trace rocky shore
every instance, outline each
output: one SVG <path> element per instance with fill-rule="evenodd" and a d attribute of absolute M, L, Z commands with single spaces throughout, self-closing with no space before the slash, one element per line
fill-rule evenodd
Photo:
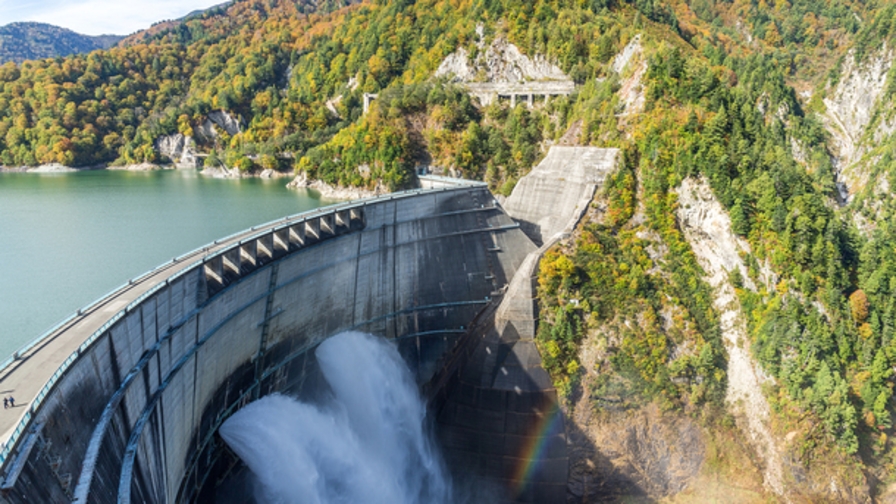
<path fill-rule="evenodd" d="M 255 178 L 270 179 L 291 177 L 293 172 L 281 172 L 271 169 L 266 169 L 259 172 L 243 172 L 236 168 L 227 168 L 222 166 L 220 167 L 207 167 L 201 170 L 199 174 L 215 178 L 228 179 Z"/>
<path fill-rule="evenodd" d="M 296 176 L 285 187 L 292 189 L 308 189 L 318 192 L 322 199 L 341 201 L 367 198 L 381 195 L 389 192 L 385 186 L 378 184 L 373 190 L 364 188 L 335 186 L 319 180 L 310 179 L 303 173 Z M 144 172 L 159 170 L 185 169 L 168 164 L 164 165 L 146 162 L 137 164 L 121 165 L 106 165 L 75 168 L 66 166 L 56 163 L 41 165 L 34 167 L 10 167 L 0 166 L 0 172 L 27 173 L 67 173 L 91 170 L 102 170 Z M 199 173 L 204 176 L 222 179 L 258 178 L 267 179 L 279 179 L 293 176 L 292 172 L 280 172 L 269 169 L 258 172 L 242 172 L 236 168 L 217 167 L 203 168 Z"/>
<path fill-rule="evenodd" d="M 379 184 L 372 190 L 363 188 L 334 186 L 326 183 L 320 180 L 313 180 L 308 178 L 306 174 L 302 173 L 294 177 L 296 178 L 286 185 L 291 189 L 311 189 L 320 193 L 322 199 L 335 200 L 349 200 L 360 199 L 378 196 L 389 192 L 387 188 Z"/>
<path fill-rule="evenodd" d="M 0 172 L 29 173 L 62 173 L 79 171 L 79 169 L 63 166 L 65 165 L 54 163 L 32 167 L 24 166 L 12 167 L 0 166 Z"/>

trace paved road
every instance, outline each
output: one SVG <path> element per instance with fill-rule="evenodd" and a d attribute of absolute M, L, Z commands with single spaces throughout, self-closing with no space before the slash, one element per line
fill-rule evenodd
<path fill-rule="evenodd" d="M 10 364 L 0 372 L 0 397 L 14 396 L 16 407 L 0 411 L 0 443 L 6 444 L 21 420 L 30 409 L 32 400 L 40 391 L 66 359 L 78 349 L 80 345 L 113 316 L 144 293 L 179 272 L 186 269 L 204 256 L 228 247 L 248 237 L 285 223 L 281 220 L 274 223 L 243 232 L 219 243 L 208 246 L 160 267 L 131 284 L 111 294 L 85 312 L 65 324 Z"/>

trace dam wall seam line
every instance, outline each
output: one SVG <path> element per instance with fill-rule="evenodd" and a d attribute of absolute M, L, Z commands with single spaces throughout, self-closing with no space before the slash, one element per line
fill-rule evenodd
<path fill-rule="evenodd" d="M 142 358 L 135 367 L 131 369 L 115 394 L 121 394 L 117 398 L 114 394 L 108 403 L 113 411 L 102 413 L 100 425 L 108 426 L 107 414 L 109 419 L 120 401 L 133 378 L 140 372 L 152 356 L 157 354 L 161 347 L 176 331 L 216 299 L 216 295 L 184 315 L 181 321 L 173 325 L 162 338 L 147 351 L 147 355 Z M 358 256 L 334 261 L 305 272 L 292 278 L 288 281 L 276 286 L 271 290 L 250 300 L 234 310 L 211 329 L 202 339 L 205 340 L 234 318 L 259 301 L 268 297 L 277 291 L 295 282 L 317 273 L 337 266 L 343 263 L 371 254 L 365 253 Z M 375 322 L 414 312 L 470 305 L 487 304 L 488 299 L 480 301 L 466 301 L 443 303 L 408 308 L 357 323 L 350 329 L 356 329 Z M 88 455 L 98 450 L 99 446 L 93 446 L 93 439 L 91 443 L 92 450 L 88 448 Z M 83 491 L 76 494 L 84 496 L 79 499 L 86 502 L 86 495 Z M 308 348 L 303 348 L 299 354 L 305 352 Z M 242 281 L 248 277 L 242 277 L 237 281 Z M 96 443 L 102 443 L 100 438 Z M 84 468 L 89 466 L 85 463 Z M 406 334 L 405 338 L 411 336 Z M 425 335 L 425 332 L 418 335 Z"/>
<path fill-rule="evenodd" d="M 125 395 L 132 381 L 139 376 L 147 364 L 157 355 L 163 344 L 167 342 L 176 332 L 201 311 L 201 307 L 197 307 L 189 312 L 179 321 L 169 326 L 164 335 L 151 347 L 147 350 L 135 366 L 131 368 L 119 386 L 107 402 L 106 406 L 95 427 L 82 464 L 82 471 L 74 495 L 73 503 L 86 502 L 89 496 L 89 489 L 92 482 L 93 471 L 103 439 L 113 416 Z M 23 455 L 28 451 L 22 450 Z"/>
<path fill-rule="evenodd" d="M 240 247 L 247 241 L 255 240 L 302 222 L 307 222 L 309 217 L 320 219 L 328 215 L 334 215 L 340 211 L 366 207 L 367 203 L 333 204 L 327 212 L 319 209 L 272 221 L 273 224 L 284 222 L 281 226 L 254 233 L 260 227 L 254 227 L 248 232 L 244 231 L 236 233 L 225 239 L 232 239 L 243 234 L 251 235 L 234 244 L 227 246 L 192 263 L 155 285 L 132 301 L 123 309 L 114 314 L 99 328 L 90 335 L 59 367 L 31 402 L 30 407 L 0 451 L 0 467 L 6 467 L 9 455 L 18 445 L 22 434 L 26 431 L 33 417 L 39 410 L 44 398 L 51 393 L 55 385 L 73 363 L 98 340 L 100 336 L 132 310 L 173 282 L 190 273 L 198 271 L 208 261 Z M 138 277 L 145 280 L 166 271 L 183 259 L 196 254 L 207 252 L 212 246 L 206 245 L 162 265 Z M 109 302 L 135 286 L 134 280 L 130 281 L 89 305 L 87 312 Z M 62 334 L 51 331 L 34 340 L 27 348 L 33 348 L 39 345 L 48 343 Z M 433 193 L 440 193 L 449 191 L 468 190 L 471 188 L 442 188 L 429 191 Z M 7 359 L 6 367 L 17 361 L 21 354 L 17 352 L 11 360 Z M 70 323 L 79 316 L 84 316 L 84 308 L 68 319 Z M 412 194 L 405 194 L 398 198 L 388 198 L 390 200 L 416 196 L 418 192 L 407 192 Z M 216 240 L 213 246 L 221 245 L 222 240 Z M 343 235 L 337 235 L 329 238 L 336 238 Z M 4 479 L 4 486 L 9 483 Z M 1 373 L 6 368 L 0 368 Z M 62 323 L 59 327 L 66 325 Z"/>
<path fill-rule="evenodd" d="M 35 339 L 16 351 L 11 356 L 0 363 L 0 373 L 4 372 L 8 366 L 19 360 L 21 356 L 40 344 L 67 325 L 103 304 L 117 297 L 137 284 L 182 262 L 190 257 L 204 253 L 221 244 L 234 239 L 243 234 L 248 234 L 263 228 L 267 230 L 244 239 L 250 240 L 257 236 L 264 235 L 269 231 L 282 230 L 284 223 L 296 224 L 310 217 L 317 217 L 341 211 L 350 210 L 381 202 L 399 200 L 416 196 L 425 193 L 437 193 L 455 191 L 467 191 L 487 189 L 487 185 L 473 182 L 464 185 L 404 191 L 368 199 L 337 203 L 280 218 L 231 234 L 176 257 L 144 273 L 113 289 L 56 324 Z M 4 460 L 0 456 L 0 466 L 4 465 Z"/>
<path fill-rule="evenodd" d="M 261 333 L 259 337 L 259 347 L 256 355 L 255 380 L 258 383 L 260 373 L 263 366 L 263 362 L 267 337 L 271 319 L 277 315 L 272 315 L 274 296 L 277 289 L 277 280 L 280 261 L 275 261 L 270 266 L 271 270 L 269 278 L 269 283 L 265 303 L 265 312 L 263 316 Z M 277 314 L 283 311 L 279 310 Z"/>
<path fill-rule="evenodd" d="M 212 261 L 218 260 L 217 268 L 219 272 L 226 255 L 240 249 L 247 244 L 257 243 L 259 257 L 255 258 L 255 248 L 251 249 L 251 264 L 258 266 L 246 271 L 247 261 L 244 248 L 242 256 L 238 256 L 237 260 L 242 262 L 243 270 L 234 272 L 230 263 L 224 263 L 226 277 L 217 277 L 222 281 L 221 290 L 227 289 L 249 278 L 254 277 L 254 273 L 263 272 L 266 266 L 278 267 L 279 261 L 297 252 L 312 249 L 315 245 L 349 235 L 375 233 L 390 226 L 392 239 L 380 247 L 380 252 L 385 256 L 392 255 L 392 278 L 399 274 L 398 254 L 384 251 L 410 246 L 418 247 L 421 251 L 434 245 L 423 245 L 423 242 L 488 232 L 492 234 L 503 231 L 520 228 L 519 224 L 495 225 L 493 221 L 486 227 L 475 226 L 457 231 L 426 236 L 426 231 L 438 231 L 450 227 L 442 225 L 422 226 L 402 229 L 399 225 L 465 214 L 482 214 L 482 212 L 498 212 L 505 215 L 499 205 L 479 205 L 479 208 L 430 214 L 415 218 L 398 220 L 398 215 L 408 215 L 402 209 L 424 208 L 429 212 L 434 208 L 443 208 L 442 203 L 448 201 L 455 201 L 455 196 L 438 196 L 450 192 L 457 192 L 465 202 L 469 202 L 471 198 L 477 201 L 488 194 L 485 185 L 453 188 L 441 188 L 433 190 L 412 191 L 400 196 L 382 197 L 372 201 L 389 202 L 417 196 L 428 196 L 406 205 L 381 206 L 382 210 L 389 209 L 393 215 L 392 222 L 372 228 L 364 226 L 364 215 L 371 215 L 365 211 L 347 213 L 348 210 L 369 208 L 372 200 L 336 205 L 328 208 L 300 214 L 298 219 L 290 220 L 289 217 L 271 222 L 273 226 L 260 230 L 258 226 L 231 236 L 242 238 L 235 242 L 226 243 L 216 240 L 214 245 L 200 248 L 193 252 L 175 259 L 139 277 L 139 282 L 154 281 L 148 287 L 145 283 L 140 290 L 148 289 L 138 295 L 123 309 L 115 313 L 77 347 L 59 367 L 31 402 L 28 409 L 12 435 L 0 452 L 0 465 L 7 466 L 14 460 L 18 463 L 25 463 L 29 460 L 31 449 L 25 449 L 31 439 L 35 439 L 25 434 L 38 435 L 43 422 L 36 422 L 44 416 L 36 416 L 42 411 L 47 411 L 46 405 L 56 405 L 61 396 L 56 396 L 57 385 L 63 381 L 67 384 L 64 390 L 69 390 L 72 380 L 62 380 L 74 369 L 79 377 L 86 368 L 82 365 L 73 368 L 74 362 L 93 350 L 101 338 L 113 338 L 116 342 L 136 330 L 137 346 L 122 351 L 124 356 L 118 356 L 123 366 L 128 366 L 135 356 L 139 358 L 127 374 L 121 377 L 115 375 L 112 384 L 120 384 L 113 394 L 123 390 L 122 395 L 115 402 L 115 395 L 111 396 L 107 405 L 111 408 L 110 417 L 114 416 L 120 408 L 123 398 L 143 371 L 145 386 L 152 387 L 147 369 L 153 374 L 151 383 L 158 383 L 158 376 L 165 372 L 164 386 L 156 388 L 153 398 L 138 420 L 140 434 L 135 436 L 136 431 L 131 432 L 131 438 L 139 442 L 146 422 L 162 414 L 159 409 L 160 402 L 173 376 L 185 371 L 184 367 L 191 364 L 190 358 L 196 364 L 198 350 L 238 314 L 244 313 L 248 308 L 257 303 L 257 299 L 238 308 L 235 313 L 231 313 L 228 308 L 224 313 L 230 313 L 199 339 L 198 330 L 188 337 L 195 342 L 186 356 L 178 350 L 181 357 L 173 368 L 166 362 L 167 374 L 157 357 L 162 346 L 170 342 L 172 337 L 181 330 L 184 324 L 200 324 L 197 314 L 214 302 L 220 301 L 220 291 L 216 292 L 214 270 L 202 270 Z M 302 270 L 303 274 L 297 275 L 281 285 L 276 285 L 277 281 L 273 279 L 266 295 L 270 301 L 274 293 L 308 276 L 326 269 L 335 267 L 347 261 L 357 261 L 375 252 L 360 252 L 364 247 L 362 238 L 358 238 L 358 253 L 347 259 L 334 261 L 311 271 Z M 372 324 L 376 321 L 427 310 L 437 310 L 454 306 L 487 304 L 490 296 L 486 296 L 484 301 L 461 301 L 457 302 L 428 304 L 400 310 L 359 323 L 355 327 Z M 142 454 L 143 450 L 138 443 L 133 444 L 129 441 L 124 455 L 131 457 L 130 473 L 131 483 L 143 488 L 147 485 L 142 476 L 135 479 L 134 470 L 143 471 L 145 459 L 134 460 L 135 453 Z M 162 312 L 155 312 L 155 323 L 152 322 L 155 305 L 146 304 L 149 299 L 161 303 L 160 295 L 166 291 L 170 292 L 172 306 L 165 311 L 171 310 L 172 318 L 162 318 Z M 135 286 L 133 279 L 109 295 L 88 306 L 95 309 L 113 300 Z M 304 223 L 320 222 L 320 233 L 316 233 L 314 227 L 308 227 L 308 241 L 304 240 L 304 230 L 298 230 L 286 237 L 281 232 Z M 284 311 L 273 305 L 266 307 L 263 318 L 257 327 L 268 322 Z M 406 334 L 401 338 L 419 337 L 434 334 L 444 334 L 464 331 L 456 329 L 448 329 L 440 331 L 423 331 L 418 333 Z M 471 223 L 469 218 L 445 220 L 454 228 L 463 227 Z M 100 432 L 96 448 L 102 451 L 103 438 L 108 439 L 108 423 Z M 69 468 L 74 472 L 85 468 L 92 469 L 96 466 L 80 465 L 82 459 L 74 458 L 71 463 L 78 464 Z M 8 473 L 3 485 L 11 484 L 15 485 L 18 478 Z M 193 255 L 206 253 L 202 258 L 186 265 L 185 260 Z M 139 355 L 142 345 L 139 340 L 142 336 L 144 343 L 152 344 L 143 355 Z M 187 414 L 188 420 L 191 414 L 194 419 L 199 413 L 195 407 Z M 164 436 L 164 432 L 158 432 L 158 427 L 152 427 L 153 436 Z M 384 217 L 379 210 L 373 222 L 379 222 L 379 216 L 388 221 L 387 213 Z M 169 275 L 164 280 L 152 279 L 153 275 L 165 274 Z M 398 236 L 421 236 L 398 242 Z M 67 338 L 68 345 L 77 345 L 73 338 Z M 89 495 L 92 484 L 88 482 L 85 492 Z M 170 475 L 163 470 L 162 478 L 167 480 Z M 167 456 L 158 455 L 156 460 L 167 460 Z M 402 332 L 410 328 L 401 322 Z M 356 273 L 354 283 L 357 288 L 359 280 Z M 130 429 L 131 420 L 126 420 L 126 428 Z M 91 315 L 97 318 L 105 314 L 95 313 Z M 414 253 L 405 249 L 401 254 Z M 92 358 L 100 358 L 95 353 L 91 353 Z M 161 488 L 169 488 L 163 481 Z M 101 320 L 90 320 L 91 325 Z M 160 329 L 164 330 L 164 335 L 159 336 Z M 265 345 L 263 332 L 261 346 Z M 68 319 L 73 320 L 84 312 Z M 52 402 L 45 402 L 52 395 Z M 124 318 L 129 322 L 122 326 Z M 361 229 L 356 225 L 361 220 Z M 437 316 L 438 312 L 435 312 L 429 316 Z M 150 389 L 144 396 L 149 397 Z M 176 464 L 177 470 L 180 471 L 180 465 Z M 155 371 L 155 367 L 159 367 L 157 375 Z M 266 371 L 263 376 L 270 376 Z M 29 358 L 39 354 L 33 353 Z M 194 389 L 193 394 L 200 393 Z M 133 351 L 132 357 L 127 355 Z M 172 487 L 169 492 L 176 491 Z M 135 309 L 141 310 L 134 314 Z M 38 339 L 37 344 L 44 340 Z M 239 269 L 240 262 L 236 262 Z M 194 373 L 198 372 L 194 366 Z M 297 239 L 295 233 L 299 233 Z"/>
<path fill-rule="evenodd" d="M 416 306 L 393 312 L 357 323 L 347 330 L 353 330 L 358 329 L 363 326 L 400 315 L 422 311 L 456 307 L 457 306 L 463 306 L 487 304 L 490 300 L 486 298 L 482 300 L 450 302 L 427 305 Z"/>
<path fill-rule="evenodd" d="M 138 443 L 150 414 L 154 411 L 162 395 L 173 379 L 190 359 L 194 358 L 199 349 L 222 327 L 236 314 L 231 314 L 212 328 L 183 355 L 173 367 L 166 374 L 164 379 L 156 389 L 144 409 L 133 428 L 127 445 L 120 475 L 118 499 L 118 504 L 130 504 L 131 499 L 130 488 L 133 477 L 133 469 Z M 257 296 L 249 305 L 253 304 L 266 296 Z M 444 236 L 452 236 L 465 233 L 450 233 Z M 518 228 L 518 225 L 502 227 Z M 392 229 L 398 229 L 395 225 Z M 490 230 L 497 228 L 486 228 Z M 439 331 L 443 333 L 448 331 Z"/>
<path fill-rule="evenodd" d="M 232 310 L 228 316 L 224 318 L 208 331 L 195 346 L 198 348 L 214 335 L 219 329 L 228 323 L 234 318 L 259 301 L 272 296 L 275 292 L 307 277 L 337 266 L 343 263 L 359 259 L 361 257 L 380 252 L 379 251 L 367 252 L 360 254 L 356 257 L 350 257 L 341 259 L 307 270 L 302 273 L 279 285 L 274 286 L 273 289 L 260 295 L 256 296 L 236 309 Z M 479 304 L 487 303 L 489 301 L 485 300 L 483 301 L 471 301 L 444 303 L 416 307 L 398 311 L 373 319 L 361 322 L 352 328 L 355 328 L 375 322 L 378 319 L 388 319 L 402 314 L 435 309 L 446 308 L 456 306 Z M 434 239 L 480 232 L 502 230 L 503 228 L 514 229 L 519 227 L 517 224 L 499 227 L 477 228 L 454 233 L 450 233 L 433 236 L 414 241 L 409 241 L 396 244 L 385 245 L 384 247 L 393 248 L 414 244 L 427 239 Z M 177 327 L 180 327 L 211 303 L 218 297 L 220 293 L 211 297 L 202 304 L 198 306 L 185 315 Z M 161 344 L 164 340 L 160 340 L 148 351 L 152 356 L 156 355 L 161 348 Z M 243 281 L 263 269 L 264 266 L 247 275 L 239 278 L 235 283 Z M 434 332 L 427 332 L 416 334 L 419 336 L 423 336 L 431 334 L 442 334 L 452 331 L 438 331 Z M 329 242 L 339 238 L 355 234 L 356 233 L 348 233 L 350 234 L 338 235 L 325 241 Z M 121 388 L 121 393 L 120 401 L 130 383 L 130 381 Z M 377 228 L 360 231 L 360 233 L 369 232 L 376 232 Z M 140 371 L 135 368 L 130 371 L 137 375 Z M 307 247 L 310 248 L 324 242 L 318 242 Z M 396 227 L 394 226 L 384 225 L 382 228 Z M 165 336 L 165 341 L 170 338 L 170 334 Z M 304 348 L 299 354 L 304 353 L 308 348 Z M 410 337 L 415 335 L 405 335 L 404 338 Z M 262 378 L 267 376 L 271 373 L 265 373 Z M 275 266 L 277 262 L 272 262 L 271 265 Z M 113 411 L 117 406 L 116 404 L 112 407 Z M 147 363 L 144 362 L 140 369 Z M 89 495 L 89 488 L 86 493 Z M 105 432 L 102 433 L 104 438 Z M 165 284 L 158 284 L 162 286 Z"/>

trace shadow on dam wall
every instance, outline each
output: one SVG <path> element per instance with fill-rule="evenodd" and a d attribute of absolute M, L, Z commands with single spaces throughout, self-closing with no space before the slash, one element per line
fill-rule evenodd
<path fill-rule="evenodd" d="M 400 352 L 437 411 L 452 411 L 448 425 L 460 420 L 456 405 L 476 396 L 479 405 L 467 420 L 501 426 L 484 411 L 513 407 L 531 410 L 539 394 L 489 396 L 481 390 L 468 397 L 457 377 L 478 364 L 467 349 L 477 347 L 481 334 L 469 330 L 476 316 L 485 317 L 535 246 L 481 184 L 405 193 L 333 207 L 293 218 L 209 255 L 164 282 L 121 311 L 83 343 L 73 359 L 68 360 L 7 448 L 1 502 L 163 503 L 207 501 L 237 463 L 215 431 L 237 409 L 266 393 L 281 392 L 307 397 L 321 388 L 321 377 L 311 351 L 326 338 L 344 330 L 360 330 L 397 341 Z M 554 443 L 549 456 L 557 462 L 537 475 L 555 490 L 566 484 L 565 449 Z M 518 468 L 487 462 L 499 458 L 477 458 L 498 483 L 519 483 Z M 467 452 L 475 454 L 482 438 L 469 438 Z M 554 441 L 563 439 L 562 415 L 552 435 Z M 539 500 L 536 490 L 525 490 L 522 500 Z M 501 446 L 490 446 L 490 455 L 500 454 Z M 502 425 L 514 425 L 500 412 Z"/>

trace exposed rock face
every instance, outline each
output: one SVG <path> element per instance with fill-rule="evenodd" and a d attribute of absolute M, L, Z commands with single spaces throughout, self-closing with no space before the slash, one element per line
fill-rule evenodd
<path fill-rule="evenodd" d="M 241 127 L 238 120 L 233 117 L 224 110 L 210 112 L 205 120 L 198 126 L 194 130 L 196 137 L 202 142 L 213 142 L 218 136 L 218 131 L 216 127 L 232 136 L 241 132 Z"/>
<path fill-rule="evenodd" d="M 893 51 L 885 46 L 878 51 L 866 57 L 865 61 L 860 64 L 856 62 L 854 51 L 850 52 L 845 59 L 838 84 L 824 101 L 826 108 L 824 122 L 832 136 L 833 144 L 837 150 L 835 159 L 838 170 L 842 175 L 841 197 L 845 200 L 868 183 L 868 174 L 851 169 L 868 149 L 860 143 L 874 116 L 886 85 L 887 75 L 893 63 Z M 874 142 L 880 142 L 894 130 L 894 124 L 883 120 L 878 131 L 873 132 Z"/>
<path fill-rule="evenodd" d="M 618 94 L 625 106 L 622 116 L 628 116 L 640 113 L 644 109 L 645 97 L 642 80 L 647 70 L 647 66 L 646 62 L 641 62 L 631 75 L 623 80 Z"/>
<path fill-rule="evenodd" d="M 519 49 L 505 39 L 498 36 L 488 47 L 485 51 L 480 51 L 476 59 L 471 61 L 465 48 L 461 48 L 444 60 L 435 73 L 436 77 L 445 76 L 453 76 L 457 82 L 478 82 L 513 83 L 548 80 L 566 80 L 570 78 L 564 74 L 561 69 L 539 54 L 531 58 L 521 53 Z"/>
<path fill-rule="evenodd" d="M 216 167 L 205 167 L 200 173 L 203 175 L 214 178 L 225 179 L 238 179 L 243 178 L 243 173 L 237 168 L 227 168 L 223 166 Z"/>
<path fill-rule="evenodd" d="M 217 138 L 218 134 L 215 128 L 215 124 L 211 120 L 207 119 L 194 129 L 194 132 L 197 138 L 202 142 L 212 142 Z"/>
<path fill-rule="evenodd" d="M 570 470 L 567 502 L 607 502 L 622 498 L 640 497 L 652 500 L 676 494 L 686 489 L 699 474 L 705 455 L 705 445 L 701 429 L 691 420 L 684 415 L 664 414 L 654 405 L 635 411 L 596 410 L 593 405 L 582 402 L 575 408 L 572 420 L 574 425 L 568 428 L 570 456 Z"/>
<path fill-rule="evenodd" d="M 285 186 L 291 189 L 311 189 L 320 193 L 322 199 L 333 200 L 350 200 L 367 198 L 390 192 L 383 186 L 379 185 L 372 191 L 367 189 L 354 187 L 345 187 L 333 186 L 320 180 L 310 180 L 305 173 L 301 173 Z"/>
<path fill-rule="evenodd" d="M 342 118 L 337 107 L 343 99 L 343 95 L 340 95 L 328 100 L 325 105 L 332 115 L 336 118 Z"/>
<path fill-rule="evenodd" d="M 678 191 L 679 202 L 678 217 L 682 230 L 706 275 L 704 279 L 713 289 L 713 305 L 720 314 L 720 327 L 728 357 L 726 402 L 740 429 L 745 435 L 761 462 L 765 486 L 786 501 L 806 499 L 810 501 L 851 502 L 870 502 L 867 485 L 844 481 L 842 473 L 827 474 L 822 462 L 814 463 L 817 467 L 809 471 L 798 462 L 800 447 L 792 445 L 790 436 L 776 437 L 770 427 L 771 414 L 768 402 L 762 392 L 761 385 L 773 379 L 762 371 L 749 350 L 749 337 L 740 304 L 735 291 L 729 280 L 729 271 L 740 270 L 746 288 L 755 290 L 754 283 L 748 278 L 742 255 L 751 253 L 749 245 L 734 234 L 728 214 L 714 195 L 706 180 L 689 178 L 683 181 Z M 766 272 L 759 279 L 765 284 L 773 283 L 770 273 Z"/>
<path fill-rule="evenodd" d="M 168 158 L 177 168 L 196 168 L 200 165 L 196 156 L 195 145 L 191 137 L 186 137 L 179 133 L 160 137 L 156 141 L 155 146 L 158 152 L 164 157 Z"/>
<path fill-rule="evenodd" d="M 840 156 L 845 161 L 855 160 L 854 156 L 858 141 L 871 121 L 877 103 L 885 87 L 887 74 L 892 64 L 892 52 L 884 48 L 879 52 L 869 56 L 865 62 L 860 65 L 856 63 L 855 54 L 851 52 L 845 59 L 841 76 L 837 86 L 830 97 L 824 99 L 827 116 L 831 123 L 829 128 L 841 150 Z"/>
<path fill-rule="evenodd" d="M 643 52 L 641 44 L 641 36 L 637 34 L 614 59 L 612 70 L 622 76 L 621 84 L 618 94 L 625 107 L 622 116 L 628 116 L 640 113 L 643 109 L 645 102 L 645 98 L 642 80 L 647 70 L 647 62 L 640 59 Z M 635 68 L 629 68 L 634 64 Z"/>
<path fill-rule="evenodd" d="M 478 54 L 474 61 L 470 59 L 468 51 L 462 48 L 448 56 L 442 63 L 435 73 L 435 77 L 449 77 L 454 81 L 464 84 L 470 93 L 478 98 L 483 105 L 488 105 L 501 96 L 513 95 L 531 98 L 535 95 L 569 95 L 575 88 L 575 83 L 556 66 L 539 54 L 531 58 L 521 53 L 518 48 L 501 37 L 496 38 L 486 49 L 481 26 L 478 30 L 480 37 Z"/>
<path fill-rule="evenodd" d="M 230 135 L 234 135 L 241 132 L 241 127 L 238 120 L 237 120 L 224 110 L 210 112 L 208 115 L 208 119 L 213 123 L 221 128 Z"/>
<path fill-rule="evenodd" d="M 777 441 L 769 428 L 770 414 L 769 405 L 761 390 L 762 377 L 749 351 L 747 331 L 740 305 L 733 287 L 728 279 L 728 272 L 738 268 L 746 282 L 748 275 L 739 253 L 749 253 L 749 246 L 733 233 L 729 216 L 714 196 L 707 182 L 690 178 L 683 181 L 678 193 L 680 203 L 678 217 L 685 235 L 706 274 L 705 280 L 714 288 L 713 306 L 721 313 L 721 327 L 724 343 L 729 355 L 727 401 L 730 408 L 739 420 L 739 426 L 749 438 L 754 449 L 764 462 L 764 484 L 779 495 L 785 495 L 782 460 Z"/>
<path fill-rule="evenodd" d="M 639 34 L 634 37 L 619 54 L 616 55 L 612 66 L 612 70 L 617 73 L 622 73 L 635 54 L 639 54 L 642 52 L 641 39 L 641 35 Z"/>
<path fill-rule="evenodd" d="M 469 59 L 469 55 L 466 49 L 462 47 L 455 52 L 447 56 L 436 71 L 434 76 L 439 77 L 447 76 L 452 78 L 458 82 L 474 82 L 477 78 L 474 66 Z"/>
<path fill-rule="evenodd" d="M 50 164 L 45 164 L 32 168 L 25 169 L 27 172 L 36 173 L 58 173 L 73 172 L 78 171 L 74 168 L 69 167 L 56 163 L 48 163 Z"/>
<path fill-rule="evenodd" d="M 144 162 L 142 163 L 119 166 L 109 166 L 107 169 L 115 171 L 153 171 L 162 169 L 162 167 L 158 165 L 153 163 Z"/>

